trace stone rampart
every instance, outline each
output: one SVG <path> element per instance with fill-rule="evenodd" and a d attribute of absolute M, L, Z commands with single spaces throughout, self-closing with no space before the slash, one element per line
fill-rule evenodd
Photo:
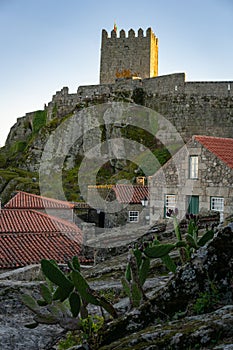
<path fill-rule="evenodd" d="M 193 134 L 198 134 L 223 137 L 232 137 L 233 133 L 233 81 L 228 81 L 186 82 L 184 73 L 176 73 L 147 79 L 118 78 L 114 84 L 110 84 L 80 86 L 76 93 L 70 94 L 68 88 L 64 87 L 53 96 L 51 102 L 46 106 L 48 122 L 56 118 L 61 118 L 82 108 L 95 104 L 121 100 L 125 98 L 125 102 L 130 102 L 141 103 L 146 107 L 150 108 L 161 114 L 171 122 L 186 142 Z M 21 118 L 17 118 L 17 122 L 11 129 L 6 144 L 12 143 L 12 141 L 23 140 L 32 132 L 32 119 L 34 111 Z M 142 97 L 140 102 L 134 96 L 139 94 Z"/>

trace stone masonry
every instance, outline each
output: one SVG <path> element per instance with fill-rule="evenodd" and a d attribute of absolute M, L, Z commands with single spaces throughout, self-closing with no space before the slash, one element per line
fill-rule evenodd
<path fill-rule="evenodd" d="M 151 28 L 148 28 L 145 37 L 141 28 L 138 31 L 138 36 L 135 36 L 134 30 L 130 28 L 127 38 L 124 30 L 120 30 L 120 35 L 118 38 L 116 33 L 113 29 L 109 38 L 106 30 L 102 30 L 101 58 L 100 67 L 100 84 L 105 84 L 114 83 L 116 78 L 130 77 L 141 78 L 150 78 L 158 75 L 158 39 L 154 34 Z"/>
<path fill-rule="evenodd" d="M 183 218 L 187 212 L 189 203 L 187 199 L 191 196 L 199 196 L 199 211 L 204 212 L 210 210 L 210 201 L 211 197 L 220 197 L 224 198 L 224 218 L 232 214 L 233 204 L 233 170 L 217 157 L 193 138 L 184 146 L 162 167 L 152 176 L 149 178 L 150 194 L 151 223 L 164 217 L 165 196 L 171 194 L 176 196 L 176 206 L 179 210 L 179 219 Z M 197 179 L 189 179 L 189 157 L 196 154 L 199 158 L 199 174 Z"/>

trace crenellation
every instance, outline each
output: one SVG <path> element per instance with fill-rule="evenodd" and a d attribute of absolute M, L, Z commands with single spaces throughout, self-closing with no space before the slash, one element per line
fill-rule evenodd
<path fill-rule="evenodd" d="M 122 29 L 120 32 L 120 38 L 125 38 L 126 36 L 126 34 L 124 30 Z"/>
<path fill-rule="evenodd" d="M 158 41 L 151 28 L 148 28 L 146 36 L 145 37 L 141 28 L 137 31 L 137 37 L 133 29 L 128 30 L 128 37 L 126 37 L 125 31 L 121 30 L 119 38 L 114 30 L 111 33 L 111 37 L 106 39 L 106 30 L 102 36 L 101 52 L 100 73 L 100 84 L 110 84 L 115 83 L 115 80 L 121 78 L 130 78 L 135 77 L 143 79 L 158 76 Z"/>
<path fill-rule="evenodd" d="M 131 28 L 128 32 L 128 38 L 135 38 L 135 31 L 132 29 Z"/>
<path fill-rule="evenodd" d="M 102 42 L 108 38 L 108 34 L 106 30 L 104 28 L 102 31 Z"/>
<path fill-rule="evenodd" d="M 139 28 L 138 33 L 138 37 L 140 38 L 144 37 L 144 33 L 142 28 Z"/>
<path fill-rule="evenodd" d="M 146 31 L 146 35 L 147 37 L 151 37 L 153 34 L 152 29 L 149 27 Z"/>
<path fill-rule="evenodd" d="M 113 29 L 111 32 L 111 40 L 113 38 L 117 38 L 117 34 Z"/>

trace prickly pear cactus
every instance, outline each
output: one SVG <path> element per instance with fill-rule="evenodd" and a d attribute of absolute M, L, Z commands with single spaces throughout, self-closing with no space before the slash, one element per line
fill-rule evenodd
<path fill-rule="evenodd" d="M 65 274 L 54 261 L 45 259 L 41 260 L 41 268 L 49 284 L 42 284 L 40 287 L 40 292 L 42 299 L 37 300 L 29 295 L 23 295 L 22 298 L 23 303 L 35 314 L 33 324 L 28 325 L 29 329 L 35 327 L 40 323 L 47 324 L 58 324 L 67 330 L 71 330 L 80 329 L 80 315 L 82 319 L 88 317 L 87 307 L 89 303 L 103 307 L 113 318 L 117 318 L 118 316 L 113 306 L 103 296 L 99 296 L 97 292 L 91 289 L 86 279 L 82 275 L 80 271 L 80 265 L 78 257 L 73 257 L 72 261 L 67 264 L 71 270 L 70 274 Z M 67 299 L 69 303 L 65 303 Z"/>

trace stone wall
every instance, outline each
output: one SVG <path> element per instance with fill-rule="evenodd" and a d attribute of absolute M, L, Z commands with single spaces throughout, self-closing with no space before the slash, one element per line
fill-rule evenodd
<path fill-rule="evenodd" d="M 60 118 L 72 112 L 74 109 L 77 103 L 79 103 L 81 100 L 78 94 L 74 93 L 75 94 L 69 94 L 69 90 L 68 87 L 64 87 L 60 90 L 62 91 L 57 91 L 55 95 L 53 95 L 52 100 L 53 101 L 49 102 L 47 108 L 46 106 L 48 122 L 55 118 L 59 117 Z"/>
<path fill-rule="evenodd" d="M 174 125 L 178 133 L 180 133 L 184 141 L 188 141 L 195 134 L 224 137 L 232 137 L 233 133 L 233 81 L 213 82 L 185 82 L 185 73 L 177 73 L 143 80 L 121 79 L 117 79 L 114 84 L 110 84 L 83 86 L 79 87 L 76 94 L 68 94 L 68 88 L 64 88 L 54 96 L 47 108 L 49 121 L 55 117 L 62 117 L 80 108 L 93 104 L 116 100 L 117 98 L 127 96 L 126 101 L 133 102 L 135 93 L 140 89 L 143 96 L 143 104 L 147 107 L 161 114 Z"/>
<path fill-rule="evenodd" d="M 153 77 L 158 75 L 158 40 L 150 28 L 148 28 L 145 37 L 142 29 L 138 29 L 138 36 L 135 36 L 134 30 L 130 29 L 127 38 L 124 30 L 121 30 L 118 38 L 114 30 L 111 33 L 111 37 L 108 37 L 106 30 L 102 31 L 101 57 L 100 70 L 100 83 L 105 84 L 114 83 L 117 77 L 132 77 L 130 76 L 145 78 Z"/>
<path fill-rule="evenodd" d="M 78 88 L 77 93 L 70 94 L 68 88 L 64 87 L 61 91 L 56 92 L 51 101 L 45 106 L 47 113 L 47 122 L 56 121 L 70 114 L 71 115 L 84 108 L 89 106 L 116 101 L 135 102 L 153 110 L 159 113 L 175 127 L 174 131 L 180 135 L 186 143 L 193 135 L 203 135 L 225 137 L 232 137 L 233 133 L 233 82 L 185 82 L 185 73 L 177 73 L 143 80 L 123 79 L 117 79 L 114 84 L 109 84 L 82 86 Z M 18 119 L 16 124 L 12 128 L 10 132 L 6 143 L 9 147 L 16 141 L 25 141 L 32 133 L 32 123 L 34 112 L 31 112 L 24 117 Z M 25 163 L 28 170 L 36 171 L 37 167 L 32 164 L 39 163 L 45 140 L 47 136 L 49 129 L 35 139 L 29 151 L 30 155 Z M 167 134 L 167 138 L 172 142 L 172 135 Z M 91 141 L 93 147 L 95 144 L 93 139 Z"/>
<path fill-rule="evenodd" d="M 208 211 L 210 208 L 210 197 L 224 197 L 224 218 L 232 214 L 233 208 L 233 171 L 227 165 L 196 141 L 192 140 L 178 152 L 153 176 L 149 178 L 150 191 L 151 223 L 164 217 L 164 207 L 165 195 L 171 194 L 176 196 L 176 206 L 179 210 L 179 214 L 180 218 L 184 217 L 188 208 L 188 196 L 199 196 L 199 211 Z M 189 155 L 195 155 L 199 156 L 198 167 L 198 179 L 189 179 Z"/>

